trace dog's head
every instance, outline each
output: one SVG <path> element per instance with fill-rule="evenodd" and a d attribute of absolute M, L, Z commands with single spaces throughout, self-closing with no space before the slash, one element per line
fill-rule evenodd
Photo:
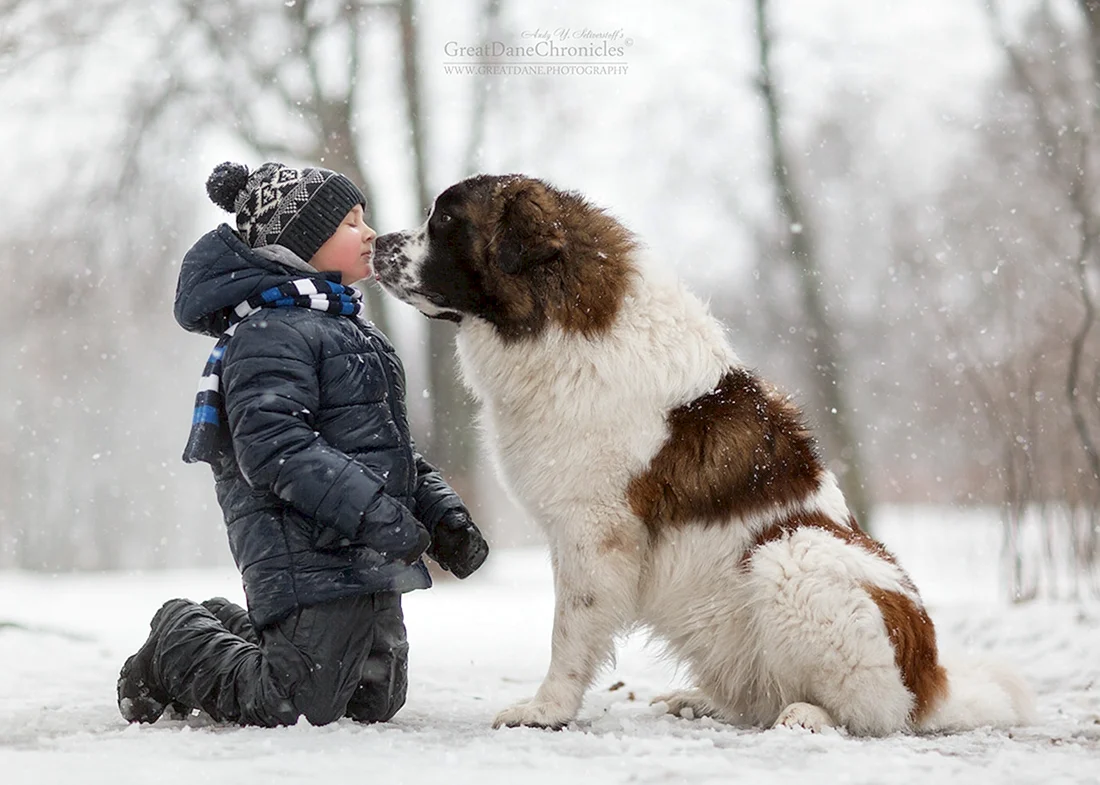
<path fill-rule="evenodd" d="M 430 317 L 460 322 L 467 318 L 483 319 L 496 326 L 505 340 L 538 334 L 550 321 L 588 333 L 611 320 L 625 289 L 629 258 L 634 246 L 631 235 L 616 221 L 575 194 L 560 192 L 542 181 L 519 175 L 495 176 L 479 175 L 447 188 L 435 200 L 426 222 L 418 228 L 384 235 L 376 240 L 375 269 L 383 286 Z"/>

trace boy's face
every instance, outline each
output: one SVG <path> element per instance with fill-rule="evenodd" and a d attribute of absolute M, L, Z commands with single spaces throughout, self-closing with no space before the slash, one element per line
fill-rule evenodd
<path fill-rule="evenodd" d="M 340 272 L 342 284 L 349 285 L 373 275 L 372 261 L 376 232 L 365 223 L 362 205 L 356 205 L 348 213 L 334 233 L 318 250 L 309 262 L 316 270 L 324 272 Z"/>

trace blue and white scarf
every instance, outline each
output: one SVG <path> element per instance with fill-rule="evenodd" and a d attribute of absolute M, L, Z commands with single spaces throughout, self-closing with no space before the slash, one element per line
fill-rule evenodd
<path fill-rule="evenodd" d="M 204 461 L 212 464 L 225 453 L 230 437 L 221 391 L 222 360 L 227 347 L 237 328 L 243 320 L 265 308 L 302 307 L 350 317 L 358 316 L 362 310 L 361 293 L 356 289 L 321 279 L 302 278 L 270 288 L 237 305 L 229 317 L 230 325 L 218 340 L 205 365 L 196 398 L 192 426 L 182 460 L 188 463 Z"/>

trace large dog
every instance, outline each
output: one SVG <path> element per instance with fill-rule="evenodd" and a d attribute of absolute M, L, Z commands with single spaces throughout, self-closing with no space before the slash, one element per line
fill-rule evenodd
<path fill-rule="evenodd" d="M 634 238 L 618 221 L 578 196 L 525 176 L 475 176 L 440 193 L 424 225 L 377 240 L 377 277 L 388 290 L 429 316 L 459 321 L 458 350 L 463 377 L 481 406 L 482 423 L 500 475 L 549 539 L 556 595 L 550 667 L 535 697 L 500 712 L 493 725 L 560 727 L 574 718 L 599 667 L 612 657 L 615 635 L 639 624 L 649 628 L 689 670 L 696 688 L 659 698 L 676 714 L 708 715 L 741 725 L 842 726 L 859 735 L 1024 723 L 1030 711 L 1030 693 L 1015 676 L 997 667 L 945 668 L 939 662 L 934 629 L 914 585 L 889 552 L 859 528 L 795 406 L 740 362 L 708 309 L 667 275 L 643 265 Z"/>

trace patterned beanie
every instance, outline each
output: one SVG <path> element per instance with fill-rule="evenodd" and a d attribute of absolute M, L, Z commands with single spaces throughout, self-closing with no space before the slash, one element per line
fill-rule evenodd
<path fill-rule="evenodd" d="M 216 205 L 229 212 L 235 212 L 238 232 L 244 241 L 253 248 L 276 244 L 291 250 L 304 261 L 308 262 L 316 252 L 333 234 L 350 210 L 357 204 L 365 206 L 365 199 L 361 191 L 344 175 L 322 168 L 293 169 L 276 162 L 267 162 L 250 174 L 248 168 L 242 164 L 227 162 L 216 166 L 206 183 L 207 194 Z"/>

